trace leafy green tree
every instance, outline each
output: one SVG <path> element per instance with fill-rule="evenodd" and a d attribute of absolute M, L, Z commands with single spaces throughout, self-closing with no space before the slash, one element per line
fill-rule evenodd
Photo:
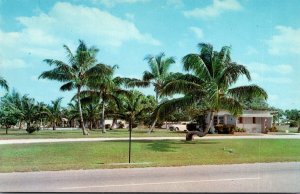
<path fill-rule="evenodd" d="M 129 162 L 130 164 L 131 142 L 131 136 L 133 125 L 137 120 L 139 118 L 146 112 L 147 112 L 152 108 L 151 104 L 147 103 L 148 100 L 147 97 L 140 92 L 138 91 L 131 91 L 123 95 L 121 95 L 120 94 L 118 103 L 119 111 L 115 114 L 120 118 L 125 119 L 129 124 Z"/>
<path fill-rule="evenodd" d="M 56 129 L 58 122 L 61 122 L 63 117 L 62 114 L 62 108 L 61 103 L 63 98 L 57 98 L 56 100 L 52 101 L 51 100 L 51 105 L 48 105 L 47 110 L 46 108 L 46 113 L 49 120 L 52 124 L 52 126 L 53 130 L 57 130 Z"/>
<path fill-rule="evenodd" d="M 0 75 L 0 87 L 2 87 L 6 90 L 8 91 L 9 89 L 9 87 L 6 80 L 2 77 Z"/>
<path fill-rule="evenodd" d="M 83 110 L 85 117 L 86 115 L 86 120 L 90 121 L 89 122 L 89 129 L 91 130 L 93 129 L 93 125 L 95 124 L 97 119 L 99 119 L 100 110 L 99 109 L 99 104 L 97 103 L 89 102 L 91 103 L 83 104 Z M 96 126 L 95 127 L 96 129 Z"/>
<path fill-rule="evenodd" d="M 2 103 L 6 101 L 2 98 L 1 100 L 0 113 L 0 124 L 6 128 L 6 134 L 8 134 L 8 129 L 12 126 L 16 125 L 18 121 L 18 117 L 20 113 L 19 114 L 19 110 L 15 108 L 12 104 L 8 103 Z"/>
<path fill-rule="evenodd" d="M 98 99 L 99 107 L 101 106 L 101 120 L 102 132 L 104 133 L 106 132 L 105 125 L 105 110 L 108 104 L 111 100 L 115 101 L 117 99 L 117 95 L 122 94 L 120 93 L 124 93 L 128 92 L 120 87 L 124 83 L 124 79 L 119 77 L 114 77 L 115 70 L 119 67 L 115 65 L 111 67 L 107 65 L 107 68 L 110 68 L 110 72 L 103 76 L 94 76 L 90 78 L 87 84 L 88 88 L 87 90 L 81 92 L 82 96 L 85 96 L 84 100 L 87 101 L 97 101 Z"/>
<path fill-rule="evenodd" d="M 300 134 L 300 111 L 296 109 L 292 109 L 290 110 L 286 110 L 285 113 L 284 113 L 287 119 L 290 123 L 290 128 L 291 126 L 298 127 L 298 131 Z"/>
<path fill-rule="evenodd" d="M 80 40 L 75 54 L 72 53 L 68 46 L 64 45 L 64 47 L 67 53 L 67 56 L 69 60 L 69 64 L 59 60 L 49 59 L 45 59 L 44 61 L 51 66 L 54 64 L 55 68 L 51 70 L 43 72 L 39 77 L 40 78 L 48 79 L 52 80 L 56 80 L 64 83 L 60 88 L 61 91 L 69 91 L 75 89 L 77 90 L 76 97 L 77 95 L 78 107 L 80 116 L 80 120 L 82 124 L 83 135 L 88 135 L 88 133 L 85 129 L 83 117 L 82 113 L 82 109 L 80 95 L 83 87 L 87 85 L 88 80 L 92 77 L 97 77 L 103 75 L 103 76 L 112 71 L 106 65 L 99 63 L 97 65 L 96 55 L 99 49 L 93 47 L 88 48 L 84 42 Z"/>
<path fill-rule="evenodd" d="M 202 136 L 206 135 L 213 126 L 213 120 L 215 113 L 223 109 L 229 111 L 234 115 L 242 114 L 243 106 L 242 101 L 245 99 L 249 99 L 259 97 L 267 98 L 267 93 L 259 86 L 255 85 L 232 87 L 236 82 L 240 76 L 246 76 L 247 80 L 252 80 L 249 72 L 245 66 L 232 62 L 231 58 L 230 47 L 224 46 L 220 52 L 213 50 L 213 46 L 209 44 L 201 43 L 198 45 L 200 49 L 200 54 L 188 54 L 183 58 L 184 70 L 189 72 L 186 74 L 176 73 L 168 80 L 166 82 L 162 88 L 162 95 L 171 96 L 177 94 L 181 94 L 184 96 L 163 103 L 159 106 L 156 112 L 157 116 L 161 115 L 161 112 L 170 112 L 179 107 L 186 107 L 194 103 L 201 105 L 208 113 L 209 117 L 209 122 L 203 133 L 199 132 L 188 132 L 186 139 L 191 140 L 193 135 L 196 134 Z"/>
<path fill-rule="evenodd" d="M 268 104 L 264 98 L 256 97 L 254 98 L 250 98 L 250 99 L 248 98 L 243 101 L 244 109 L 259 110 L 269 110 L 271 108 Z"/>
<path fill-rule="evenodd" d="M 154 88 L 155 94 L 155 98 L 158 105 L 159 101 L 159 98 L 161 90 L 166 80 L 170 74 L 169 70 L 171 65 L 175 63 L 175 61 L 174 57 L 165 57 L 165 53 L 161 53 L 155 56 L 151 55 L 149 55 L 144 59 L 147 60 L 147 61 L 150 68 L 150 71 L 144 71 L 142 80 L 134 79 L 133 80 L 129 82 L 128 86 L 148 87 L 152 85 Z M 152 132 L 155 125 L 158 119 L 156 118 L 153 122 L 150 128 L 149 132 Z"/>

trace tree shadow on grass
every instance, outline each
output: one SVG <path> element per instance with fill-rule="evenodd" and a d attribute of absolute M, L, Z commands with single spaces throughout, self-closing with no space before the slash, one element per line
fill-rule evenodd
<path fill-rule="evenodd" d="M 191 144 L 189 145 L 202 144 L 218 144 L 221 142 L 215 141 L 210 141 L 204 140 L 206 141 L 198 140 L 189 141 L 182 140 L 175 143 L 179 144 L 183 144 L 187 145 Z"/>
<path fill-rule="evenodd" d="M 147 143 L 148 145 L 146 147 L 147 149 L 158 152 L 174 152 L 180 147 L 176 146 L 175 146 L 174 142 L 161 140 L 162 141 L 155 141 L 148 140 L 144 141 L 137 141 L 140 143 Z"/>

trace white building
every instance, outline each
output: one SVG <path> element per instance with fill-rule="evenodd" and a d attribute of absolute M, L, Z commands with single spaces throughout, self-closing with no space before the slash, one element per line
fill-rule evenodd
<path fill-rule="evenodd" d="M 232 115 L 227 111 L 222 110 L 216 113 L 215 112 L 214 121 L 214 126 L 218 123 L 221 125 L 233 125 L 239 128 L 243 128 L 245 129 L 247 133 L 261 133 L 268 129 L 272 127 L 272 124 L 273 116 L 271 111 L 250 110 L 246 110 L 242 112 L 244 113 L 242 114 L 237 117 L 236 117 Z M 209 119 L 209 118 L 209 114 L 207 118 L 207 124 Z"/>

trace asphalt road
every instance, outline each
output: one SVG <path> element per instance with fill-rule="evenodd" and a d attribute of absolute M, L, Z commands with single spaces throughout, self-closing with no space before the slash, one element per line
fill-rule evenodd
<path fill-rule="evenodd" d="M 0 173 L 0 192 L 49 192 L 53 191 L 58 192 L 91 192 L 95 191 L 100 192 L 300 192 L 300 162 L 292 162 L 290 163 L 277 163 L 225 165 L 214 165 L 196 166 L 178 167 L 115 169 L 93 170 L 62 171 L 44 172 L 16 173 Z"/>

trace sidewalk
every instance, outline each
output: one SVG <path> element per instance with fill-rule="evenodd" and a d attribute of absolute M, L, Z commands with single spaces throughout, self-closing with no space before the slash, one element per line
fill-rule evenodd
<path fill-rule="evenodd" d="M 108 141 L 128 141 L 128 137 L 126 138 L 76 138 L 54 139 L 20 139 L 4 140 L 0 140 L 0 145 L 11 144 L 19 144 L 38 143 L 46 143 L 67 142 L 94 142 L 101 141 L 99 142 Z M 212 140 L 223 139 L 300 139 L 300 134 L 295 134 L 291 135 L 272 135 L 250 136 L 206 136 L 201 138 L 196 136 L 195 137 L 194 139 Z M 185 140 L 185 136 L 181 137 L 133 137 L 132 140 Z"/>

